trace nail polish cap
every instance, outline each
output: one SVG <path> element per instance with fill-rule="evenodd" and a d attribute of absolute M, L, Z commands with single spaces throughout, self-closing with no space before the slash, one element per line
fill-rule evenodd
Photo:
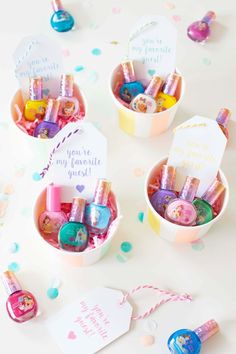
<path fill-rule="evenodd" d="M 212 319 L 213 320 L 210 320 L 201 326 L 194 330 L 194 331 L 197 335 L 202 343 L 209 339 L 212 336 L 218 332 L 219 332 L 219 326 L 216 321 Z"/>
<path fill-rule="evenodd" d="M 177 74 L 177 73 L 173 73 L 169 75 L 168 76 L 164 85 L 163 93 L 167 94 L 171 96 L 174 96 L 180 79 L 180 75 Z"/>
<path fill-rule="evenodd" d="M 208 24 L 209 26 L 211 22 L 216 19 L 216 15 L 214 11 L 208 11 L 204 17 L 202 18 L 202 22 L 204 22 Z"/>
<path fill-rule="evenodd" d="M 161 180 L 160 187 L 161 189 L 170 190 L 174 190 L 174 186 L 175 182 L 176 171 L 175 167 L 166 165 L 164 165 L 162 166 L 161 175 Z"/>
<path fill-rule="evenodd" d="M 216 179 L 202 196 L 201 199 L 205 200 L 206 201 L 211 205 L 213 205 L 223 192 L 224 192 L 225 188 L 223 184 L 219 181 Z"/>
<path fill-rule="evenodd" d="M 69 74 L 63 74 L 61 75 L 60 88 L 60 95 L 66 97 L 72 97 L 73 95 L 73 84 L 74 82 L 73 75 Z"/>
<path fill-rule="evenodd" d="M 18 291 L 22 290 L 22 289 L 15 275 L 12 271 L 5 271 L 2 275 L 2 282 L 5 288 L 8 295 L 10 295 Z"/>
<path fill-rule="evenodd" d="M 86 199 L 75 197 L 74 197 L 72 202 L 72 206 L 69 219 L 70 222 L 76 222 L 83 223 L 86 204 Z"/>
<path fill-rule="evenodd" d="M 123 71 L 125 83 L 135 82 L 136 80 L 134 70 L 133 62 L 129 60 L 121 63 L 121 64 Z"/>
<path fill-rule="evenodd" d="M 111 188 L 111 182 L 105 179 L 99 179 L 97 183 L 97 184 L 94 197 L 94 203 L 100 205 L 107 205 L 109 195 Z"/>
<path fill-rule="evenodd" d="M 179 198 L 191 202 L 193 201 L 197 191 L 200 181 L 198 178 L 187 176 L 183 187 L 179 195 Z"/>
<path fill-rule="evenodd" d="M 52 4 L 53 11 L 56 12 L 64 9 L 62 4 L 60 0 L 54 0 L 50 3 Z"/>
<path fill-rule="evenodd" d="M 153 76 L 150 82 L 145 91 L 145 94 L 153 97 L 154 98 L 156 97 L 161 88 L 163 82 L 161 78 L 157 76 Z"/>
<path fill-rule="evenodd" d="M 52 183 L 47 186 L 46 195 L 46 210 L 49 211 L 53 212 L 57 212 L 61 211 L 61 186 L 59 185 L 55 185 Z"/>
<path fill-rule="evenodd" d="M 45 115 L 44 121 L 53 122 L 51 123 L 56 123 L 58 115 L 59 105 L 60 107 L 60 102 L 58 100 L 52 99 L 48 99 L 47 107 Z"/>
<path fill-rule="evenodd" d="M 43 82 L 41 77 L 33 77 L 35 78 L 30 78 L 30 85 L 29 89 L 30 95 L 30 100 L 42 100 L 43 96 L 42 89 Z"/>
<path fill-rule="evenodd" d="M 230 110 L 226 108 L 222 108 L 219 112 L 217 117 L 216 120 L 217 123 L 225 127 L 225 129 L 231 116 L 231 112 Z"/>

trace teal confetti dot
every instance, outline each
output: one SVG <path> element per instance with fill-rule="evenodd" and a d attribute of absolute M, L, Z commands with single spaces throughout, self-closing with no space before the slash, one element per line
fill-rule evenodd
<path fill-rule="evenodd" d="M 207 66 L 211 65 L 211 60 L 208 58 L 206 57 L 202 59 L 203 64 Z"/>
<path fill-rule="evenodd" d="M 98 73 L 95 71 L 91 71 L 88 76 L 88 81 L 91 83 L 95 83 L 98 79 Z"/>
<path fill-rule="evenodd" d="M 138 219 L 142 224 L 144 220 L 144 211 L 143 213 L 142 211 L 138 213 Z"/>
<path fill-rule="evenodd" d="M 125 263 L 128 259 L 125 255 L 121 254 L 123 255 L 119 254 L 116 254 L 116 259 L 121 263 Z"/>
<path fill-rule="evenodd" d="M 127 253 L 131 251 L 132 249 L 133 248 L 131 243 L 129 242 L 123 242 L 120 247 L 121 250 L 125 253 Z"/>
<path fill-rule="evenodd" d="M 83 65 L 79 65 L 77 66 L 73 69 L 77 72 L 83 71 L 85 69 Z"/>
<path fill-rule="evenodd" d="M 38 181 L 42 179 L 42 176 L 37 172 L 35 172 L 32 177 L 34 181 Z"/>
<path fill-rule="evenodd" d="M 102 55 L 100 54 L 102 53 L 101 49 L 97 48 L 93 48 L 95 49 L 92 49 L 91 53 L 96 56 Z"/>
<path fill-rule="evenodd" d="M 17 253 L 19 251 L 20 247 L 18 243 L 14 242 L 10 245 L 9 250 L 11 253 Z"/>
<path fill-rule="evenodd" d="M 205 245 L 203 241 L 201 240 L 197 240 L 199 241 L 192 242 L 191 245 L 192 249 L 196 251 L 202 251 L 205 247 Z"/>
<path fill-rule="evenodd" d="M 47 294 L 48 298 L 53 299 L 57 298 L 59 294 L 59 292 L 57 288 L 50 288 L 47 290 Z"/>
<path fill-rule="evenodd" d="M 13 271 L 11 272 L 16 272 L 20 270 L 20 267 L 18 263 L 14 262 L 10 263 L 8 266 L 8 270 Z"/>

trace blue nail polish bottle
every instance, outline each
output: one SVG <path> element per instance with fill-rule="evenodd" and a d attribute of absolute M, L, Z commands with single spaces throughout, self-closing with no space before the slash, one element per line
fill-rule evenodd
<path fill-rule="evenodd" d="M 50 22 L 53 29 L 58 32 L 66 32 L 71 30 L 74 26 L 74 19 L 70 13 L 64 10 L 60 0 L 53 0 L 52 3 L 53 10 L 54 12 L 51 18 Z"/>
<path fill-rule="evenodd" d="M 136 80 L 134 71 L 133 62 L 131 61 L 126 61 L 121 64 L 124 76 L 124 83 L 121 87 L 119 93 L 120 98 L 124 101 L 128 103 L 130 103 L 134 97 L 135 97 L 139 94 L 144 92 L 144 87 L 141 82 L 137 81 Z"/>
<path fill-rule="evenodd" d="M 219 327 L 215 320 L 210 320 L 204 324 L 193 331 L 186 329 L 181 329 L 173 333 L 170 337 L 168 341 L 168 348 L 172 354 L 199 354 L 201 350 L 202 344 L 208 339 L 219 331 Z"/>

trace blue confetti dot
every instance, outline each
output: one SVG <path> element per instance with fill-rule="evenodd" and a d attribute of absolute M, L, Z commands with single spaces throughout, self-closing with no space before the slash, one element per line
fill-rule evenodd
<path fill-rule="evenodd" d="M 131 243 L 129 242 L 123 242 L 120 247 L 121 250 L 125 253 L 127 253 L 131 251 L 133 247 Z"/>
<path fill-rule="evenodd" d="M 20 267 L 18 263 L 14 262 L 10 263 L 8 266 L 8 270 L 13 271 L 11 272 L 16 272 L 20 270 Z"/>
<path fill-rule="evenodd" d="M 59 292 L 57 288 L 50 288 L 47 290 L 47 294 L 48 298 L 53 299 L 57 298 L 59 294 Z"/>
<path fill-rule="evenodd" d="M 37 172 L 35 172 L 32 177 L 34 181 L 38 181 L 42 179 L 42 176 Z"/>
<path fill-rule="evenodd" d="M 101 55 L 102 52 L 101 51 L 99 48 L 95 48 L 90 52 L 94 55 L 97 56 Z"/>
<path fill-rule="evenodd" d="M 77 72 L 79 72 L 85 69 L 83 65 L 79 65 L 77 66 L 73 69 Z"/>
<path fill-rule="evenodd" d="M 138 218 L 141 223 L 143 223 L 144 219 L 144 212 L 139 212 L 138 214 Z"/>
<path fill-rule="evenodd" d="M 13 242 L 10 247 L 9 249 L 11 253 L 17 253 L 19 251 L 20 247 L 18 243 L 14 242 Z"/>

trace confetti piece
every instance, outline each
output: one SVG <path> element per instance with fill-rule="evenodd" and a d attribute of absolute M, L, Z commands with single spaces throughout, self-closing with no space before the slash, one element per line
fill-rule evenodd
<path fill-rule="evenodd" d="M 182 21 L 181 20 L 181 16 L 179 15 L 173 15 L 172 17 L 173 21 L 178 22 Z"/>
<path fill-rule="evenodd" d="M 34 172 L 34 175 L 33 173 L 32 177 L 34 181 L 38 181 L 42 179 L 42 177 L 38 172 Z"/>
<path fill-rule="evenodd" d="M 206 57 L 202 59 L 203 64 L 207 66 L 211 65 L 211 60 L 208 58 Z"/>
<path fill-rule="evenodd" d="M 147 320 L 144 324 L 144 330 L 148 332 L 151 332 L 152 333 L 156 331 L 158 326 L 156 321 L 154 320 Z"/>
<path fill-rule="evenodd" d="M 139 177 L 144 175 L 144 170 L 141 168 L 138 167 L 134 169 L 133 172 L 136 177 Z"/>
<path fill-rule="evenodd" d="M 18 263 L 14 262 L 10 263 L 8 266 L 8 270 L 13 271 L 11 272 L 16 272 L 20 270 L 20 267 Z"/>
<path fill-rule="evenodd" d="M 138 219 L 142 224 L 144 220 L 144 211 L 143 213 L 142 211 L 138 213 Z"/>
<path fill-rule="evenodd" d="M 53 299 L 57 298 L 59 294 L 59 292 L 57 288 L 50 288 L 47 290 L 47 294 L 48 298 Z"/>
<path fill-rule="evenodd" d="M 150 335 L 144 335 L 140 337 L 140 341 L 142 345 L 146 347 L 147 346 L 153 345 L 155 341 L 155 340 L 154 336 Z"/>
<path fill-rule="evenodd" d="M 17 253 L 19 251 L 20 247 L 18 243 L 14 242 L 10 245 L 9 250 L 11 253 Z"/>
<path fill-rule="evenodd" d="M 83 65 L 79 65 L 77 66 L 73 69 L 77 72 L 79 72 L 85 69 Z"/>
<path fill-rule="evenodd" d="M 170 2 L 166 2 L 165 5 L 167 9 L 171 10 L 175 8 L 175 4 Z"/>
<path fill-rule="evenodd" d="M 196 241 L 191 243 L 191 246 L 193 250 L 198 251 L 202 251 L 205 247 L 205 245 L 203 241 L 202 240 L 198 240 Z"/>
<path fill-rule="evenodd" d="M 95 49 L 92 49 L 91 53 L 96 56 L 97 56 L 101 55 L 102 51 L 101 53 L 101 49 L 97 48 L 93 48 Z"/>
<path fill-rule="evenodd" d="M 94 83 L 98 80 L 98 76 L 99 77 L 97 72 L 95 71 L 91 71 L 89 74 L 87 80 L 88 78 L 88 82 L 93 83 Z"/>
<path fill-rule="evenodd" d="M 116 254 L 116 256 L 117 260 L 121 263 L 125 263 L 128 259 L 125 255 L 121 254 L 123 255 L 119 254 Z"/>
<path fill-rule="evenodd" d="M 122 243 L 121 244 L 120 249 L 125 253 L 129 253 L 132 249 L 133 247 L 131 243 L 129 242 L 124 242 Z"/>
<path fill-rule="evenodd" d="M 63 50 L 62 48 L 62 53 L 64 57 L 66 57 L 70 56 L 70 52 L 69 49 L 65 48 Z"/>
<path fill-rule="evenodd" d="M 121 8 L 117 7 L 113 7 L 112 9 L 112 13 L 115 14 L 120 14 L 121 12 Z"/>
<path fill-rule="evenodd" d="M 154 76 L 154 75 L 156 72 L 156 70 L 154 69 L 150 69 L 149 68 L 148 73 L 150 76 Z"/>
<path fill-rule="evenodd" d="M 114 45 L 118 45 L 119 43 L 120 42 L 113 40 L 115 41 L 111 41 L 110 44 Z"/>

